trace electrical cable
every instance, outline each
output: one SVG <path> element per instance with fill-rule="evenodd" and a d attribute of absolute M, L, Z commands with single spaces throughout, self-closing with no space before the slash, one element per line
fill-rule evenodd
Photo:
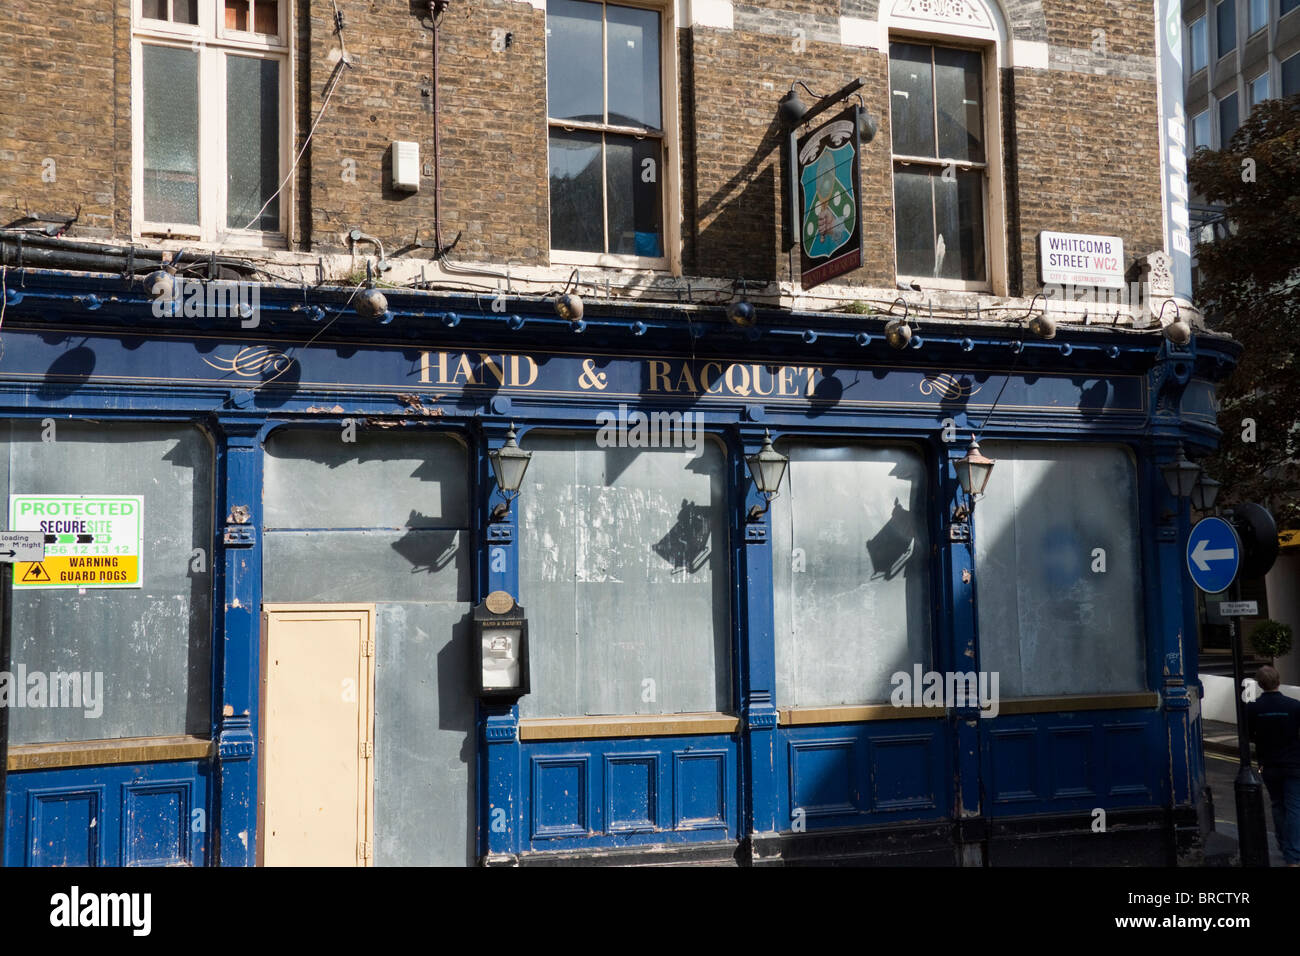
<path fill-rule="evenodd" d="M 1021 334 L 1016 355 L 993 404 L 990 408 L 978 432 L 973 433 L 972 439 L 978 441 L 978 435 L 983 433 L 1004 392 L 1007 385 L 1015 373 L 1019 361 L 1024 352 L 1024 336 L 1025 328 L 1022 324 L 1020 328 Z M 1046 302 L 1046 297 L 1041 292 L 1035 294 L 1025 315 L 1020 317 L 1017 321 L 1021 322 L 1032 315 L 1034 304 L 1040 296 Z"/>
<path fill-rule="evenodd" d="M 335 65 L 322 105 L 311 127 L 288 172 L 275 191 L 263 204 L 244 228 L 251 229 L 265 210 L 281 193 L 294 174 L 319 124 L 325 113 L 338 82 L 342 75 L 343 67 L 352 68 L 345 57 L 341 57 Z"/>
<path fill-rule="evenodd" d="M 323 325 L 312 337 L 300 346 L 290 347 L 299 351 L 308 348 L 324 334 L 343 314 L 361 289 L 366 286 L 366 282 L 360 282 L 353 290 L 351 294 L 343 305 L 328 322 Z M 273 382 L 286 372 L 293 365 L 292 361 L 287 363 L 283 368 L 268 379 L 254 386 L 251 390 L 254 391 Z M 285 353 L 291 359 L 296 357 Z"/>

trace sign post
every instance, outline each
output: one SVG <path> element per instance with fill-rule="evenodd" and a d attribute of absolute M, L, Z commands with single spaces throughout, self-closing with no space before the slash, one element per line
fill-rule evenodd
<path fill-rule="evenodd" d="M 1240 859 L 1242 867 L 1265 867 L 1269 865 L 1262 779 L 1251 763 L 1247 715 L 1242 695 L 1243 671 L 1243 656 L 1237 619 L 1247 602 L 1241 602 L 1237 577 L 1243 561 L 1243 553 L 1256 547 L 1253 537 L 1244 542 L 1235 524 L 1216 516 L 1203 519 L 1194 526 L 1188 538 L 1186 552 L 1187 565 L 1192 581 L 1205 593 L 1217 594 L 1230 589 L 1227 617 L 1233 656 L 1233 683 L 1239 747 L 1239 771 L 1234 784 L 1237 811 Z M 1245 531 L 1253 535 L 1253 529 L 1247 524 Z"/>

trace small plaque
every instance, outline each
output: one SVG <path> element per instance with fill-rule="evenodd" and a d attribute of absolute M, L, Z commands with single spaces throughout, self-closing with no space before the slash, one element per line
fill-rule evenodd
<path fill-rule="evenodd" d="M 513 609 L 515 605 L 513 597 L 507 592 L 503 590 L 499 590 L 490 593 L 485 600 L 486 608 L 491 612 L 498 615 L 505 614 Z"/>
<path fill-rule="evenodd" d="M 1258 616 L 1258 601 L 1245 601 L 1229 602 L 1225 601 L 1219 603 L 1218 608 L 1219 615 L 1226 617 L 1243 617 Z"/>

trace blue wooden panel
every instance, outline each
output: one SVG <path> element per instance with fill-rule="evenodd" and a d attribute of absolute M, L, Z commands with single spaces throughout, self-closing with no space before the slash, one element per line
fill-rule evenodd
<path fill-rule="evenodd" d="M 206 865 L 210 817 L 210 766 L 204 761 L 178 761 L 155 764 L 101 766 L 12 772 L 8 775 L 4 858 L 6 866 L 47 866 Z"/>
<path fill-rule="evenodd" d="M 93 786 L 88 788 L 53 788 L 28 791 L 29 847 L 26 863 L 33 866 L 97 866 L 103 864 L 101 839 L 104 796 L 104 787 Z"/>
<path fill-rule="evenodd" d="M 1165 800 L 1168 786 L 1159 784 L 1159 771 L 1169 760 L 1163 729 L 1163 716 L 1157 711 L 1128 710 L 1004 716 L 980 722 L 983 767 L 991 798 L 988 814 L 995 816 L 1155 806 Z"/>
<path fill-rule="evenodd" d="M 1049 764 L 1050 782 L 1049 793 L 1053 799 L 1094 796 L 1095 772 L 1094 744 L 1095 736 L 1091 727 L 1048 727 L 1047 732 L 1049 739 L 1048 745 L 1052 758 Z"/>
<path fill-rule="evenodd" d="M 532 821 L 531 832 L 534 839 L 546 839 L 587 835 L 588 829 L 588 755 L 562 758 L 534 758 L 532 762 Z"/>
<path fill-rule="evenodd" d="M 861 809 L 860 769 L 855 738 L 850 737 L 812 742 L 789 742 L 790 778 L 790 797 L 792 812 L 801 808 L 808 817 L 857 812 Z"/>
<path fill-rule="evenodd" d="M 787 759 L 777 762 L 773 779 L 778 789 L 780 830 L 789 832 L 796 827 L 795 810 L 803 810 L 801 826 L 807 830 L 873 825 L 894 822 L 946 818 L 952 804 L 950 732 L 946 720 L 919 720 L 893 720 L 862 724 L 782 727 L 777 732 Z"/>
<path fill-rule="evenodd" d="M 654 752 L 641 754 L 605 755 L 604 800 L 604 816 L 606 828 L 610 833 L 651 832 L 658 824 L 658 793 L 659 755 Z"/>
<path fill-rule="evenodd" d="M 876 734 L 869 739 L 868 748 L 872 787 L 872 809 L 876 811 L 887 810 L 933 809 L 938 805 L 936 767 L 933 750 L 935 735 L 900 735 Z"/>
<path fill-rule="evenodd" d="M 188 834 L 191 824 L 192 787 L 190 781 L 179 780 L 142 785 L 130 784 L 122 786 L 122 842 L 125 865 L 170 865 L 189 862 L 189 845 Z"/>
<path fill-rule="evenodd" d="M 674 826 L 678 829 L 726 829 L 728 821 L 727 774 L 727 753 L 723 751 L 674 752 Z"/>
<path fill-rule="evenodd" d="M 524 852 L 587 849 L 708 842 L 737 838 L 739 825 L 738 746 L 732 736 L 609 739 L 586 741 L 521 741 L 529 785 L 523 788 L 519 819 L 525 839 Z"/>
<path fill-rule="evenodd" d="M 1146 726 L 1142 722 L 1105 724 L 1103 728 L 1107 766 L 1108 794 L 1113 797 L 1119 795 L 1137 796 L 1146 799 L 1152 798 L 1149 776 L 1150 758 L 1152 752 Z"/>
<path fill-rule="evenodd" d="M 1031 730 L 993 730 L 988 736 L 991 754 L 989 791 L 995 804 L 1040 799 L 1038 763 L 1035 733 Z"/>

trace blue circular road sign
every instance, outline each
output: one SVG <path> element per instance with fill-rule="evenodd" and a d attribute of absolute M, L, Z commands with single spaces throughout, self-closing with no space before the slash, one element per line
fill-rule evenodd
<path fill-rule="evenodd" d="M 1219 517 L 1208 517 L 1197 523 L 1192 530 L 1187 543 L 1187 565 L 1192 581 L 1205 593 L 1216 594 L 1226 590 L 1236 577 L 1241 561 L 1242 548 L 1237 532 L 1229 522 Z"/>

